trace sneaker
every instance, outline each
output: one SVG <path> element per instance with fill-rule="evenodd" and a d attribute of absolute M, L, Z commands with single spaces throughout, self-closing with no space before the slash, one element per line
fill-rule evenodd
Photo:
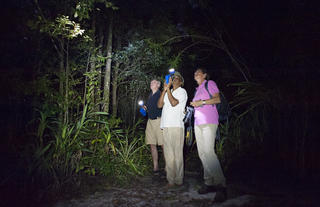
<path fill-rule="evenodd" d="M 158 170 L 154 171 L 153 170 L 153 175 L 156 176 L 160 176 L 160 171 Z"/>
<path fill-rule="evenodd" d="M 199 194 L 206 194 L 212 192 L 216 192 L 217 190 L 216 186 L 212 185 L 208 186 L 210 185 L 203 185 L 198 191 Z"/>
<path fill-rule="evenodd" d="M 225 187 L 222 188 L 218 190 L 217 189 L 216 195 L 214 201 L 215 202 L 225 202 L 223 201 L 227 200 L 227 191 Z"/>

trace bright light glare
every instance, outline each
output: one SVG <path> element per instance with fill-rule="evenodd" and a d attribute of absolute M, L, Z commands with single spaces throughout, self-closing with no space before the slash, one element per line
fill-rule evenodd
<path fill-rule="evenodd" d="M 141 100 L 137 103 L 141 106 L 145 105 L 143 104 L 145 103 Z"/>
<path fill-rule="evenodd" d="M 169 71 L 170 75 L 171 74 L 175 72 L 175 69 L 174 68 L 170 68 Z"/>

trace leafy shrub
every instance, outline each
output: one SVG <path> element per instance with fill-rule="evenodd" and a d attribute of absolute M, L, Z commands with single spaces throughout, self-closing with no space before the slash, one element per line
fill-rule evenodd
<path fill-rule="evenodd" d="M 137 175 L 143 175 L 146 171 L 149 159 L 146 155 L 150 154 L 145 152 L 147 149 L 143 139 L 144 135 L 142 128 L 138 128 L 142 121 L 138 121 L 134 126 L 124 129 L 120 119 L 109 117 L 103 112 L 87 112 L 87 105 L 83 111 L 81 116 L 75 123 L 62 125 L 62 121 L 54 119 L 49 119 L 43 120 L 39 126 L 39 131 L 49 133 L 45 135 L 51 137 L 46 143 L 41 144 L 37 143 L 28 148 L 32 156 L 28 167 L 30 175 L 34 178 L 41 179 L 47 183 L 52 184 L 56 188 L 75 179 L 81 172 L 92 176 L 99 174 L 100 175 L 112 177 L 116 183 L 122 183 Z M 43 133 L 38 133 L 38 139 L 44 136 Z M 44 119 L 44 115 L 40 113 Z"/>

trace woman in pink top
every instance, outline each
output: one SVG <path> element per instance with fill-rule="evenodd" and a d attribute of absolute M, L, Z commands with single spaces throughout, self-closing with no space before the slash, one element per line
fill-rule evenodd
<path fill-rule="evenodd" d="M 215 200 L 224 201 L 226 198 L 226 183 L 224 175 L 219 161 L 215 152 L 215 141 L 217 128 L 219 123 L 218 121 L 219 117 L 215 104 L 220 103 L 219 89 L 214 81 L 208 80 L 208 74 L 204 68 L 198 68 L 194 74 L 194 78 L 198 85 L 195 95 L 191 103 L 195 110 L 194 114 L 195 122 L 195 133 L 199 157 L 200 157 L 204 170 L 204 183 L 203 187 L 198 190 L 198 194 L 203 194 L 211 192 L 217 192 Z M 206 90 L 205 85 L 208 81 L 208 91 Z M 210 93 L 212 98 L 211 99 L 209 93 Z"/>

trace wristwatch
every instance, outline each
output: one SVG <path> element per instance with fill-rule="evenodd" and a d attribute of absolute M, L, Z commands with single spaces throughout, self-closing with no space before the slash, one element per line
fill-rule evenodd
<path fill-rule="evenodd" d="M 206 103 L 206 101 L 204 99 L 202 102 L 202 105 L 205 105 Z"/>

